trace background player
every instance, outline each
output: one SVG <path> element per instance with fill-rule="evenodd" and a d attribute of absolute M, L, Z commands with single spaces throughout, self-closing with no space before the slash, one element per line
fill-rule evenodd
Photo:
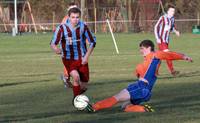
<path fill-rule="evenodd" d="M 173 5 L 169 5 L 168 7 L 167 14 L 162 15 L 157 22 L 154 28 L 154 32 L 155 34 L 156 40 L 158 47 L 158 49 L 162 51 L 167 52 L 169 51 L 170 32 L 174 32 L 177 36 L 181 36 L 180 35 L 179 31 L 176 30 L 175 25 L 175 21 L 174 17 L 175 11 L 175 7 Z M 179 71 L 175 71 L 173 65 L 173 64 L 171 60 L 167 60 L 166 62 L 169 70 L 172 75 L 175 76 L 179 73 Z"/>

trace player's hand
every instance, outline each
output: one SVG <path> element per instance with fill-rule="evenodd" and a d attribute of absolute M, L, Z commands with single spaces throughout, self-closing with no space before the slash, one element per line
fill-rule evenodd
<path fill-rule="evenodd" d="M 175 31 L 175 33 L 179 38 L 180 36 L 180 32 L 179 31 Z"/>
<path fill-rule="evenodd" d="M 155 41 L 159 44 L 161 44 L 161 39 L 158 39 Z"/>
<path fill-rule="evenodd" d="M 55 50 L 54 48 L 55 53 L 59 55 L 61 54 L 61 49 L 60 48 L 56 48 Z"/>
<path fill-rule="evenodd" d="M 88 58 L 86 56 L 82 58 L 82 65 L 84 65 L 88 63 Z"/>
<path fill-rule="evenodd" d="M 61 49 L 56 46 L 57 45 L 51 44 L 51 49 L 57 54 L 61 54 Z"/>
<path fill-rule="evenodd" d="M 191 62 L 193 62 L 192 58 L 187 56 L 184 56 L 184 60 Z"/>

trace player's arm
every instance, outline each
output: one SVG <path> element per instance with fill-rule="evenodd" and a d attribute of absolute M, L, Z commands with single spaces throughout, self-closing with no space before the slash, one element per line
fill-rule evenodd
<path fill-rule="evenodd" d="M 61 25 L 57 27 L 55 32 L 54 33 L 53 37 L 50 44 L 51 49 L 57 54 L 61 54 L 61 49 L 57 46 L 60 42 L 62 37 L 63 32 L 63 28 Z"/>
<path fill-rule="evenodd" d="M 170 51 L 168 52 L 158 51 L 155 53 L 155 57 L 162 60 L 185 60 L 191 62 L 192 62 L 192 58 L 183 54 L 175 52 Z"/>
<path fill-rule="evenodd" d="M 86 54 L 83 58 L 82 60 L 82 64 L 87 64 L 89 59 L 89 57 L 93 51 L 94 48 L 96 44 L 96 38 L 93 34 L 89 29 L 87 26 L 87 25 L 84 24 L 84 34 L 87 40 L 88 40 L 89 46 L 88 50 L 87 50 Z"/>
<path fill-rule="evenodd" d="M 172 24 L 171 31 L 175 33 L 178 37 L 180 36 L 180 32 L 176 29 L 175 21 L 174 17 L 172 20 Z"/>
<path fill-rule="evenodd" d="M 154 32 L 156 39 L 157 43 L 161 43 L 161 36 L 159 32 L 161 27 L 161 24 L 163 24 L 164 18 L 165 17 L 161 16 L 154 27 Z"/>

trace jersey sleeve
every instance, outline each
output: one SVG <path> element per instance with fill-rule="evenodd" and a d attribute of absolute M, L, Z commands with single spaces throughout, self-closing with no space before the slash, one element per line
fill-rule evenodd
<path fill-rule="evenodd" d="M 95 47 L 96 43 L 96 38 L 93 33 L 89 30 L 88 26 L 84 24 L 84 35 L 87 39 L 89 43 L 89 46 L 90 48 Z"/>
<path fill-rule="evenodd" d="M 161 60 L 183 60 L 184 58 L 184 54 L 179 53 L 170 51 L 168 52 L 161 51 L 157 51 L 155 54 L 155 57 Z"/>
<path fill-rule="evenodd" d="M 60 25 L 56 28 L 56 30 L 53 35 L 53 37 L 50 44 L 58 45 L 62 38 L 63 32 L 63 27 L 64 26 Z"/>
<path fill-rule="evenodd" d="M 176 28 L 175 23 L 175 21 L 174 16 L 171 20 L 172 24 L 171 26 L 171 30 L 173 33 Z"/>

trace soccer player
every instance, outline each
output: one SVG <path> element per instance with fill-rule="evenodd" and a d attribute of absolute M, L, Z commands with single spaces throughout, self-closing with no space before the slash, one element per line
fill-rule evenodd
<path fill-rule="evenodd" d="M 67 88 L 68 87 L 72 87 L 72 85 L 70 81 L 70 77 L 68 72 L 66 68 L 65 67 L 64 65 L 63 71 L 63 75 L 61 75 L 61 80 L 63 80 L 65 88 L 66 87 Z M 66 10 L 68 11 L 73 8 L 77 8 L 78 6 L 73 2 L 72 1 L 69 5 L 68 9 Z M 66 24 L 69 17 L 67 14 L 62 20 L 61 24 Z"/>
<path fill-rule="evenodd" d="M 96 37 L 92 34 L 87 25 L 80 21 L 80 17 L 81 13 L 80 9 L 75 7 L 76 8 L 71 8 L 68 12 L 69 19 L 67 20 L 66 24 L 62 24 L 58 26 L 54 34 L 53 38 L 51 42 L 51 47 L 56 54 L 61 54 L 63 63 L 71 77 L 73 78 L 73 91 L 74 97 L 82 93 L 87 90 L 87 84 L 89 80 L 89 72 L 88 61 L 91 54 L 96 44 Z M 89 43 L 89 47 L 87 49 L 86 40 L 84 39 L 87 39 Z M 60 48 L 56 46 L 60 43 Z"/>
<path fill-rule="evenodd" d="M 139 45 L 141 54 L 144 56 L 144 62 L 136 66 L 136 77 L 137 75 L 138 79 L 136 82 L 131 84 L 126 88 L 122 90 L 117 94 L 113 96 L 98 102 L 92 105 L 88 105 L 87 109 L 92 112 L 111 107 L 119 102 L 124 102 L 129 101 L 129 103 L 125 105 L 123 110 L 126 112 L 141 112 L 152 111 L 152 110 L 149 106 L 145 106 L 139 105 L 143 102 L 146 102 L 150 100 L 151 96 L 151 92 L 154 85 L 157 79 L 157 77 L 156 72 L 159 67 L 157 66 L 160 64 L 161 60 L 184 60 L 192 62 L 192 58 L 189 57 L 183 54 L 178 53 L 169 51 L 168 52 L 160 51 L 154 51 L 154 45 L 152 41 L 148 40 L 143 40 Z"/>
<path fill-rule="evenodd" d="M 170 51 L 169 50 L 170 34 L 170 32 L 174 32 L 177 36 L 181 36 L 180 35 L 179 31 L 176 30 L 175 23 L 174 15 L 175 13 L 175 7 L 171 5 L 168 6 L 167 14 L 162 15 L 157 22 L 154 28 L 154 32 L 155 34 L 156 40 L 159 50 L 166 52 Z M 180 71 L 175 71 L 173 65 L 173 64 L 171 60 L 167 60 L 166 62 L 169 70 L 172 75 L 175 76 L 180 73 L 178 72 Z"/>

